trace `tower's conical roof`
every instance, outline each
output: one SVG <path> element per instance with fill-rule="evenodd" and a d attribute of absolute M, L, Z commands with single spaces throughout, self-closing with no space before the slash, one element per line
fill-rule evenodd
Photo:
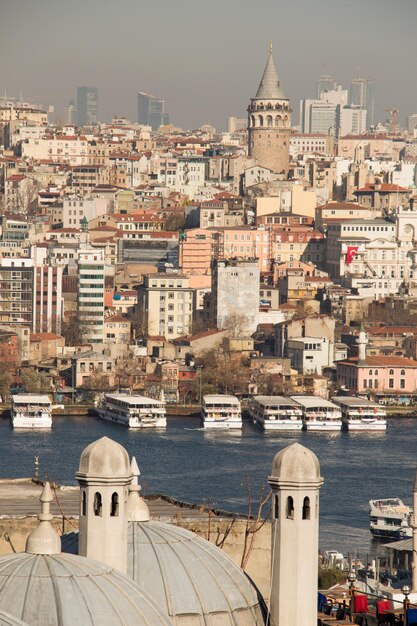
<path fill-rule="evenodd" d="M 272 44 L 270 44 L 268 60 L 260 83 L 255 98 L 258 99 L 278 99 L 285 100 L 287 99 L 281 87 L 276 68 L 274 63 L 272 51 Z"/>

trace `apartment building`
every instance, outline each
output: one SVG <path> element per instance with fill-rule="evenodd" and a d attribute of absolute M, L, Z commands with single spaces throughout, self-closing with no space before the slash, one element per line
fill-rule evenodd
<path fill-rule="evenodd" d="M 82 249 L 78 251 L 78 319 L 83 337 L 83 341 L 91 343 L 102 343 L 104 340 L 104 312 L 105 308 L 104 293 L 104 278 L 105 274 L 104 259 L 104 254 L 103 250 Z"/>
<path fill-rule="evenodd" d="M 170 340 L 180 336 L 190 334 L 192 326 L 194 303 L 194 289 L 189 287 L 189 279 L 185 274 L 167 273 L 159 273 L 145 276 L 144 284 L 138 287 L 138 309 L 144 313 L 144 319 L 147 329 L 147 333 L 152 336 L 163 336 Z"/>

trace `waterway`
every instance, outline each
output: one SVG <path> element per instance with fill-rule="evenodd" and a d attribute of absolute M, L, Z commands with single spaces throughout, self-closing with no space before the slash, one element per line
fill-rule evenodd
<path fill-rule="evenodd" d="M 81 450 L 93 440 L 106 435 L 125 446 L 130 455 L 135 455 L 141 470 L 141 482 L 145 494 L 163 493 L 194 504 L 205 504 L 233 512 L 246 513 L 248 503 L 246 483 L 250 484 L 253 502 L 257 499 L 262 484 L 266 485 L 274 455 L 286 445 L 297 441 L 314 451 L 319 458 L 324 479 L 320 500 L 320 547 L 324 549 L 335 548 L 345 553 L 375 553 L 375 545 L 369 533 L 368 501 L 375 498 L 398 497 L 411 504 L 411 493 L 417 461 L 417 420 L 404 418 L 390 418 L 386 434 L 343 433 L 329 434 L 319 433 L 267 434 L 246 422 L 241 433 L 203 431 L 195 418 L 170 418 L 165 431 L 130 431 L 123 427 L 92 417 L 67 417 L 54 417 L 54 426 L 51 432 L 13 432 L 7 419 L 0 419 L 0 477 L 9 478 L 33 476 L 34 455 L 40 455 L 40 475 L 61 484 L 76 484 L 75 475 Z"/>

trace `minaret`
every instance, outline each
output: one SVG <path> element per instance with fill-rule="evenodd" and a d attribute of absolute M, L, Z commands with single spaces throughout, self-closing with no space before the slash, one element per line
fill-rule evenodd
<path fill-rule="evenodd" d="M 128 453 L 122 446 L 106 437 L 102 437 L 88 446 L 81 455 L 79 467 L 76 477 L 80 485 L 79 551 L 79 555 L 85 556 L 100 561 L 125 573 L 127 572 L 127 539 L 128 517 L 127 512 L 128 490 L 132 477 Z"/>
<path fill-rule="evenodd" d="M 358 346 L 358 363 L 366 360 L 367 337 L 363 323 L 361 323 L 360 330 L 357 342 Z"/>
<path fill-rule="evenodd" d="M 149 509 L 146 503 L 140 495 L 141 487 L 139 484 L 140 471 L 135 458 L 133 456 L 131 464 L 132 481 L 129 487 L 128 506 L 128 522 L 142 522 L 150 520 L 150 516 Z"/>
<path fill-rule="evenodd" d="M 61 541 L 51 524 L 53 517 L 50 511 L 50 504 L 53 500 L 53 498 L 49 482 L 46 482 L 40 497 L 41 507 L 41 512 L 38 516 L 39 524 L 31 533 L 27 538 L 25 552 L 32 554 L 40 554 L 44 555 L 59 554 L 61 551 Z"/>
<path fill-rule="evenodd" d="M 291 128 L 291 109 L 289 101 L 281 88 L 272 53 L 272 44 L 271 42 L 267 63 L 255 97 L 251 99 L 248 109 L 248 155 L 257 161 L 258 165 L 271 169 L 275 172 L 288 174 L 289 164 L 289 143 Z"/>
<path fill-rule="evenodd" d="M 316 455 L 298 443 L 294 443 L 280 451 L 273 460 L 272 473 L 268 480 L 272 490 L 273 515 L 272 526 L 271 597 L 270 604 L 271 626 L 316 626 L 317 619 L 319 505 L 319 491 L 324 479 L 320 475 L 320 466 Z"/>

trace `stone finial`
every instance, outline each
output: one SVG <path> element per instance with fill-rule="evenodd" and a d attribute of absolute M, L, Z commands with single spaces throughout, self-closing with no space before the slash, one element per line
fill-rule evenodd
<path fill-rule="evenodd" d="M 39 524 L 29 535 L 26 542 L 26 552 L 33 554 L 59 554 L 61 551 L 61 541 L 51 524 L 53 517 L 50 511 L 50 504 L 53 500 L 52 493 L 49 482 L 46 482 L 43 489 L 40 497 L 41 507 L 41 512 L 38 516 Z"/>
<path fill-rule="evenodd" d="M 139 494 L 141 487 L 139 484 L 140 471 L 135 457 L 132 457 L 131 466 L 132 480 L 129 487 L 128 506 L 128 521 L 135 521 L 142 522 L 150 520 L 149 508 L 144 500 Z"/>

